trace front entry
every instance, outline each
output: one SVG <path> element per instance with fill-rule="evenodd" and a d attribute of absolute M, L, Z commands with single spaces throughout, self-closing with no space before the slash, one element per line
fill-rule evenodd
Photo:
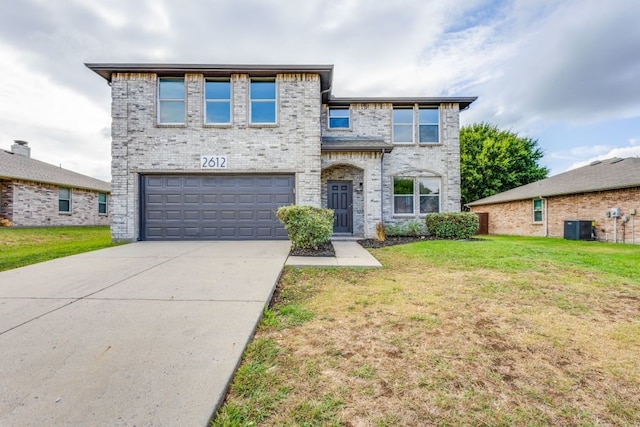
<path fill-rule="evenodd" d="M 353 233 L 353 189 L 351 181 L 327 181 L 327 208 L 334 210 L 334 218 L 333 233 Z"/>

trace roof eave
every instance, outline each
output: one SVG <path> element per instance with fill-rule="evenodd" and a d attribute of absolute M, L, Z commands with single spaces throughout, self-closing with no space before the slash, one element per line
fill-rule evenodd
<path fill-rule="evenodd" d="M 353 104 L 370 104 L 374 103 L 381 104 L 392 104 L 396 106 L 412 106 L 416 104 L 437 106 L 443 103 L 458 103 L 461 111 L 467 109 L 473 102 L 477 100 L 477 97 L 346 97 L 342 98 L 330 98 L 327 105 L 334 106 L 347 106 Z"/>

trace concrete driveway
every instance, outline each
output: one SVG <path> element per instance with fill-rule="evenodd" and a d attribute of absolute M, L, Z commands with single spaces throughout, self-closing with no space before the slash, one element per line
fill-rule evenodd
<path fill-rule="evenodd" d="M 290 241 L 261 242 L 140 242 L 59 259 L 0 273 L 0 425 L 141 426 L 204 426 L 224 396 L 224 392 L 279 277 L 289 250 Z"/>

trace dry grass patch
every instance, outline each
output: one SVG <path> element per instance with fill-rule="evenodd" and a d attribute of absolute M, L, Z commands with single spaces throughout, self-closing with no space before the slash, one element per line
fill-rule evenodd
<path fill-rule="evenodd" d="M 589 253 L 595 247 L 534 240 L 504 238 L 477 242 L 426 242 L 372 251 L 385 267 L 377 270 L 339 269 L 287 269 L 280 282 L 277 296 L 247 353 L 226 401 L 213 425 L 339 425 L 352 426 L 441 425 L 640 425 L 640 286 L 627 267 L 640 264 L 640 248 L 602 244 L 598 257 L 608 264 L 602 270 L 597 263 L 581 260 L 575 251 Z M 264 368 L 264 375 L 250 380 L 262 394 L 259 400 L 237 390 L 244 366 L 255 366 L 257 342 L 271 345 Z M 523 240 L 530 249 L 523 255 Z"/>

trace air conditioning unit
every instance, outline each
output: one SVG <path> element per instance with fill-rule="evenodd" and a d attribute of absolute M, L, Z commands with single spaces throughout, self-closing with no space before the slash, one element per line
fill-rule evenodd
<path fill-rule="evenodd" d="M 607 217 L 616 218 L 620 217 L 621 213 L 621 212 L 620 208 L 611 208 L 609 212 L 610 212 L 610 215 Z"/>

